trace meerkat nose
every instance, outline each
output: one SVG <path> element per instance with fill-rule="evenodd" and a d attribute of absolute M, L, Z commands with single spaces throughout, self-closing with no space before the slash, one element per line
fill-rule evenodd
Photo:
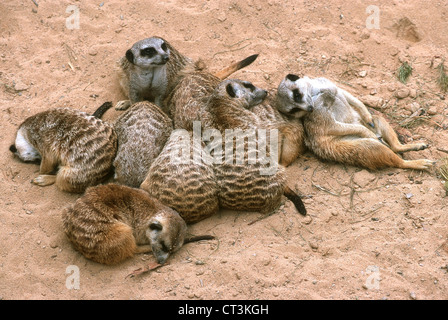
<path fill-rule="evenodd" d="M 308 106 L 307 111 L 309 112 L 313 112 L 314 109 L 313 106 Z"/>
<path fill-rule="evenodd" d="M 18 152 L 17 151 L 17 147 L 16 149 L 15 145 L 11 145 L 9 149 L 12 153 Z"/>

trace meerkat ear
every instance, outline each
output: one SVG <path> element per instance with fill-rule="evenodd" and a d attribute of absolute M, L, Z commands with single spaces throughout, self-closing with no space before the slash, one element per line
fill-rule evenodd
<path fill-rule="evenodd" d="M 232 84 L 230 83 L 226 86 L 226 90 L 230 97 L 234 98 L 236 97 L 236 93 L 234 89 Z"/>
<path fill-rule="evenodd" d="M 300 77 L 294 74 L 288 74 L 286 77 L 287 79 L 293 82 L 298 81 L 296 80 L 300 79 Z"/>
<path fill-rule="evenodd" d="M 131 50 L 132 49 L 128 49 L 126 52 L 126 57 L 129 62 L 133 64 L 134 64 L 134 55 Z"/>
<path fill-rule="evenodd" d="M 163 228 L 162 224 L 158 221 L 156 221 L 152 222 L 149 226 L 149 228 L 152 230 L 157 230 L 161 231 Z"/>

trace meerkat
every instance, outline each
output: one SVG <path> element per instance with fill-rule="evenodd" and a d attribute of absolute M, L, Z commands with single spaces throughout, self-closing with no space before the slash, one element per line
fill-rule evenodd
<path fill-rule="evenodd" d="M 199 137 L 195 137 L 192 131 L 180 130 L 174 130 L 161 152 L 153 162 L 140 188 L 146 191 L 150 194 L 158 199 L 164 204 L 176 210 L 181 216 L 187 224 L 195 223 L 213 215 L 219 210 L 218 188 L 211 159 L 204 151 L 204 143 L 201 142 Z"/>
<path fill-rule="evenodd" d="M 54 184 L 61 190 L 68 192 L 81 193 L 88 187 L 102 182 L 110 174 L 117 149 L 117 138 L 112 126 L 102 121 L 96 117 L 80 111 L 68 108 L 56 108 L 36 114 L 26 119 L 19 127 L 16 134 L 15 142 L 9 149 L 24 162 L 31 162 L 40 161 L 39 176 L 33 179 L 32 183 L 41 186 L 46 186 Z"/>
<path fill-rule="evenodd" d="M 403 160 L 397 153 L 427 149 L 427 144 L 419 143 L 403 145 L 399 141 L 396 133 L 383 117 L 376 115 L 371 115 L 371 120 L 364 115 L 369 112 L 365 106 L 358 105 L 354 107 L 334 86 L 315 88 L 305 79 L 305 84 L 296 85 L 301 88 L 308 86 L 307 90 L 316 92 L 312 102 L 312 109 L 302 117 L 306 135 L 306 144 L 311 151 L 322 159 L 362 167 L 373 170 L 389 167 L 424 170 L 428 170 L 435 162 L 426 159 L 414 160 Z M 306 97 L 306 93 L 299 92 L 299 96 Z M 361 114 L 359 108 L 364 108 Z M 297 83 L 301 79 L 296 79 Z"/>
<path fill-rule="evenodd" d="M 279 163 L 286 167 L 306 151 L 305 138 L 305 134 L 302 121 L 295 118 L 295 111 L 291 113 L 287 112 L 283 113 L 284 109 L 294 103 L 294 95 L 287 83 L 290 82 L 288 75 L 280 83 L 278 88 L 268 95 L 264 102 L 249 109 L 259 117 L 266 128 L 275 128 L 279 130 Z"/>
<path fill-rule="evenodd" d="M 88 188 L 83 196 L 77 199 L 75 203 L 65 208 L 62 213 L 63 228 L 73 247 L 87 258 L 96 262 L 109 265 L 117 264 L 139 253 L 152 252 L 159 264 L 164 264 L 170 255 L 177 251 L 183 246 L 187 230 L 187 226 L 185 222 L 176 211 L 162 204 L 143 190 L 115 184 L 107 184 Z"/>
<path fill-rule="evenodd" d="M 244 130 L 243 137 L 249 133 L 248 139 L 255 139 L 257 149 L 248 149 L 249 140 L 244 146 L 239 156 L 233 140 L 225 140 L 232 145 L 229 149 L 233 149 L 233 156 L 225 155 L 226 159 L 214 165 L 214 170 L 220 191 L 219 196 L 220 206 L 227 209 L 242 211 L 256 211 L 264 213 L 273 212 L 280 204 L 282 194 L 293 202 L 300 214 L 306 215 L 306 209 L 300 197 L 287 186 L 284 167 L 278 164 L 278 159 L 270 159 L 275 164 L 269 163 L 274 170 L 267 170 L 267 165 L 264 160 L 271 155 L 266 153 L 275 151 L 270 150 L 273 146 L 266 142 L 267 137 L 263 137 L 254 132 L 252 138 L 250 134 L 251 130 L 255 130 L 265 127 L 262 119 L 249 109 L 262 103 L 267 95 L 267 91 L 256 87 L 250 82 L 232 79 L 221 82 L 209 99 L 208 108 L 211 117 L 210 122 L 213 127 L 225 133 L 228 129 L 235 129 Z M 257 159 L 256 163 L 250 163 L 248 158 Z M 243 161 L 236 160 L 242 156 Z"/>
<path fill-rule="evenodd" d="M 135 104 L 118 117 L 114 124 L 114 128 L 117 135 L 118 143 L 117 155 L 113 163 L 115 171 L 115 182 L 133 187 L 139 187 L 146 177 L 152 162 L 159 154 L 167 141 L 173 129 L 172 120 L 156 105 L 147 101 L 143 101 Z"/>
<path fill-rule="evenodd" d="M 124 110 L 134 103 L 146 100 L 156 103 L 163 111 L 168 112 L 167 108 L 163 103 L 166 96 L 173 88 L 178 74 L 181 70 L 186 69 L 193 71 L 200 71 L 206 68 L 201 60 L 196 62 L 182 54 L 171 45 L 164 39 L 160 37 L 151 37 L 139 41 L 134 44 L 118 62 L 118 73 L 120 85 L 129 100 L 124 100 L 117 103 L 116 110 Z M 252 59 L 245 59 L 215 73 L 215 76 L 223 79 L 239 69 L 243 68 L 251 63 L 255 60 L 256 56 Z"/>

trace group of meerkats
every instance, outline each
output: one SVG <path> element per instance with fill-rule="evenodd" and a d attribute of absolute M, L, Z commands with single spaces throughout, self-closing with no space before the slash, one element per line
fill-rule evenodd
<path fill-rule="evenodd" d="M 222 208 L 238 211 L 251 211 L 270 213 L 280 206 L 283 195 L 293 202 L 299 212 L 305 216 L 306 210 L 299 196 L 287 186 L 284 167 L 289 165 L 308 149 L 322 159 L 373 169 L 392 167 L 426 170 L 435 163 L 429 160 L 403 160 L 397 153 L 426 149 L 426 145 L 421 143 L 402 145 L 393 129 L 381 116 L 372 116 L 363 103 L 325 78 L 312 79 L 289 73 L 280 83 L 275 94 L 271 94 L 247 81 L 226 78 L 238 70 L 251 64 L 258 56 L 254 55 L 214 73 L 207 70 L 201 61 L 194 61 L 180 53 L 165 40 L 159 37 L 151 37 L 135 43 L 119 61 L 120 84 L 129 100 L 119 101 L 114 108 L 122 111 L 117 119 L 111 123 L 101 120 L 101 116 L 111 107 L 112 103 L 105 103 L 91 115 L 71 108 L 56 108 L 42 112 L 28 118 L 19 126 L 14 143 L 9 150 L 26 162 L 40 162 L 40 173 L 31 183 L 41 186 L 55 184 L 63 191 L 84 194 L 62 212 L 64 231 L 74 247 L 87 258 L 103 264 L 115 264 L 138 253 L 152 252 L 159 263 L 163 264 L 170 255 L 192 239 L 187 237 L 187 225 L 209 217 Z M 260 174 L 263 163 L 214 162 L 191 156 L 188 162 L 172 162 L 172 156 L 183 143 L 192 152 L 207 156 L 214 141 L 201 141 L 195 144 L 194 121 L 199 121 L 203 129 L 212 129 L 222 133 L 229 129 L 276 129 L 278 145 L 278 168 L 273 174 L 265 175 Z M 113 183 L 103 184 L 111 175 L 114 172 Z M 257 143 L 263 145 L 262 138 L 257 137 Z M 242 152 L 249 153 L 247 146 Z"/>

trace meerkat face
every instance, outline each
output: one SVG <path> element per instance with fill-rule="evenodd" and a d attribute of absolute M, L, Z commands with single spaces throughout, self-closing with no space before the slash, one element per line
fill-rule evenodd
<path fill-rule="evenodd" d="M 39 152 L 30 144 L 26 138 L 25 132 L 23 128 L 20 128 L 17 133 L 16 137 L 15 144 L 11 145 L 9 149 L 13 153 L 20 158 L 23 162 L 38 162 L 41 160 L 41 156 Z"/>
<path fill-rule="evenodd" d="M 307 80 L 293 74 L 288 74 L 282 81 L 279 86 L 277 94 L 277 98 L 280 102 L 278 105 L 281 112 L 296 118 L 300 118 L 309 112 L 312 112 L 314 107 L 310 89 Z"/>
<path fill-rule="evenodd" d="M 170 57 L 170 51 L 167 44 L 163 39 L 155 37 L 151 37 L 137 42 L 133 45 L 131 49 L 127 50 L 126 55 L 127 60 L 131 63 L 139 67 L 146 69 L 163 66 L 167 63 Z"/>
<path fill-rule="evenodd" d="M 232 99 L 242 100 L 247 108 L 249 108 L 259 104 L 263 102 L 267 95 L 267 91 L 260 88 L 254 86 L 251 82 L 239 80 L 227 80 L 222 82 L 218 88 L 221 94 L 225 94 Z"/>
<path fill-rule="evenodd" d="M 150 242 L 154 256 L 155 256 L 159 264 L 164 264 L 170 255 L 182 247 L 186 235 L 187 227 L 185 222 L 176 211 L 169 209 L 165 209 L 165 210 L 155 215 L 150 221 L 146 234 Z"/>

